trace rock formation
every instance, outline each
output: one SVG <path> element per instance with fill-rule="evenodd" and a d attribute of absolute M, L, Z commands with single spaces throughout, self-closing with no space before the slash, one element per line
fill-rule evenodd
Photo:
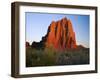
<path fill-rule="evenodd" d="M 73 30 L 72 22 L 68 19 L 66 17 L 62 19 L 57 21 L 52 21 L 52 22 L 48 28 L 47 33 L 42 39 L 40 42 L 40 44 L 44 45 L 42 46 L 49 48 L 47 47 L 52 47 L 56 49 L 56 50 L 60 50 L 75 49 L 77 47 L 76 43 L 75 32 Z M 34 47 L 34 44 L 33 45 Z"/>
<path fill-rule="evenodd" d="M 26 42 L 26 47 L 29 47 L 30 46 L 29 42 Z"/>
<path fill-rule="evenodd" d="M 51 47 L 51 46 L 55 48 L 55 49 L 62 50 L 70 49 L 78 47 L 76 45 L 75 31 L 74 33 L 73 28 L 71 21 L 65 17 L 65 18 L 62 19 L 55 22 L 56 21 L 52 21 L 52 22 L 49 27 L 48 30 L 47 35 L 43 38 L 47 39 L 43 42 L 45 43 L 45 47 Z"/>

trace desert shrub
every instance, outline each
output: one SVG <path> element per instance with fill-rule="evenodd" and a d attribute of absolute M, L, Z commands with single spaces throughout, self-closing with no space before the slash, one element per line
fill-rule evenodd
<path fill-rule="evenodd" d="M 42 53 L 43 55 L 43 50 L 39 50 L 31 48 L 27 48 L 29 49 L 26 49 L 26 66 L 29 67 L 34 66 L 38 66 L 43 64 L 41 59 Z"/>
<path fill-rule="evenodd" d="M 47 48 L 43 49 L 37 49 L 29 47 L 27 48 L 26 49 L 26 65 L 27 67 L 42 66 L 47 66 L 62 65 L 72 65 L 85 64 L 89 64 L 89 49 L 83 49 L 77 50 L 71 51 L 73 50 L 58 52 L 60 51 L 54 51 L 56 50 L 52 47 Z"/>
<path fill-rule="evenodd" d="M 31 48 L 27 48 L 26 51 L 26 65 L 27 67 L 36 66 L 49 66 L 47 65 L 51 66 L 49 65 L 55 65 L 56 55 L 55 56 L 56 53 L 53 48 L 45 48 L 45 50 L 40 49 L 36 49 L 29 47 Z"/>
<path fill-rule="evenodd" d="M 67 51 L 60 54 L 57 60 L 57 64 L 60 65 L 72 65 L 85 64 L 89 64 L 89 50 L 85 50 L 87 49 L 83 50 L 80 50 L 76 51 L 78 50 L 74 51 Z"/>
<path fill-rule="evenodd" d="M 56 59 L 56 55 L 57 53 L 53 47 L 48 47 L 50 48 L 45 48 L 44 53 L 45 66 L 46 65 L 55 65 Z"/>

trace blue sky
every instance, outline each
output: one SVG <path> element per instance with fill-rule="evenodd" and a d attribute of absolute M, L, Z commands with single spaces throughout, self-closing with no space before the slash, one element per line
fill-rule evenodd
<path fill-rule="evenodd" d="M 39 42 L 42 38 L 42 37 L 46 35 L 48 27 L 53 20 L 56 21 L 62 19 L 63 17 L 67 17 L 66 18 L 71 20 L 72 22 L 73 27 L 74 31 L 76 34 L 76 40 L 78 45 L 80 45 L 80 44 L 86 47 L 89 47 L 89 15 L 82 15 L 66 14 L 54 14 L 44 13 L 40 13 L 26 12 L 25 15 L 26 31 L 26 41 L 30 42 L 30 44 L 34 41 Z"/>

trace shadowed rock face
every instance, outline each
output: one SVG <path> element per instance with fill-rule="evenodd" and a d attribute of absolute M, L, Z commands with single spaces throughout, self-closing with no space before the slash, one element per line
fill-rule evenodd
<path fill-rule="evenodd" d="M 45 47 L 53 46 L 55 49 L 62 50 L 73 48 L 76 48 L 77 47 L 76 44 L 75 32 L 73 31 L 73 27 L 71 21 L 69 20 L 65 17 L 66 18 L 64 18 L 60 20 L 55 22 L 56 21 L 52 21 L 52 22 L 49 27 L 47 33 L 48 34 L 44 37 L 45 39 L 43 42 L 45 43 Z"/>
<path fill-rule="evenodd" d="M 29 47 L 30 46 L 29 42 L 26 42 L 26 47 Z"/>
<path fill-rule="evenodd" d="M 41 42 L 43 46 L 46 47 L 51 47 L 51 46 L 57 50 L 61 50 L 74 49 L 77 47 L 76 43 L 75 32 L 73 30 L 72 22 L 65 17 L 65 18 L 62 19 L 57 21 L 52 21 L 52 22 L 48 28 L 47 34 L 44 36 L 40 42 L 40 44 Z"/>

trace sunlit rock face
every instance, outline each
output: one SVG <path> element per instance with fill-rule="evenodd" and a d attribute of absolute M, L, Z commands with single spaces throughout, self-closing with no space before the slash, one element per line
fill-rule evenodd
<path fill-rule="evenodd" d="M 70 20 L 65 17 L 60 20 L 56 21 L 52 21 L 49 27 L 48 26 L 47 34 L 43 37 L 41 42 L 43 43 L 45 47 L 52 47 L 56 49 L 56 50 L 60 50 L 75 49 L 77 47 L 76 43 L 75 32 L 74 32 L 71 20 Z"/>

